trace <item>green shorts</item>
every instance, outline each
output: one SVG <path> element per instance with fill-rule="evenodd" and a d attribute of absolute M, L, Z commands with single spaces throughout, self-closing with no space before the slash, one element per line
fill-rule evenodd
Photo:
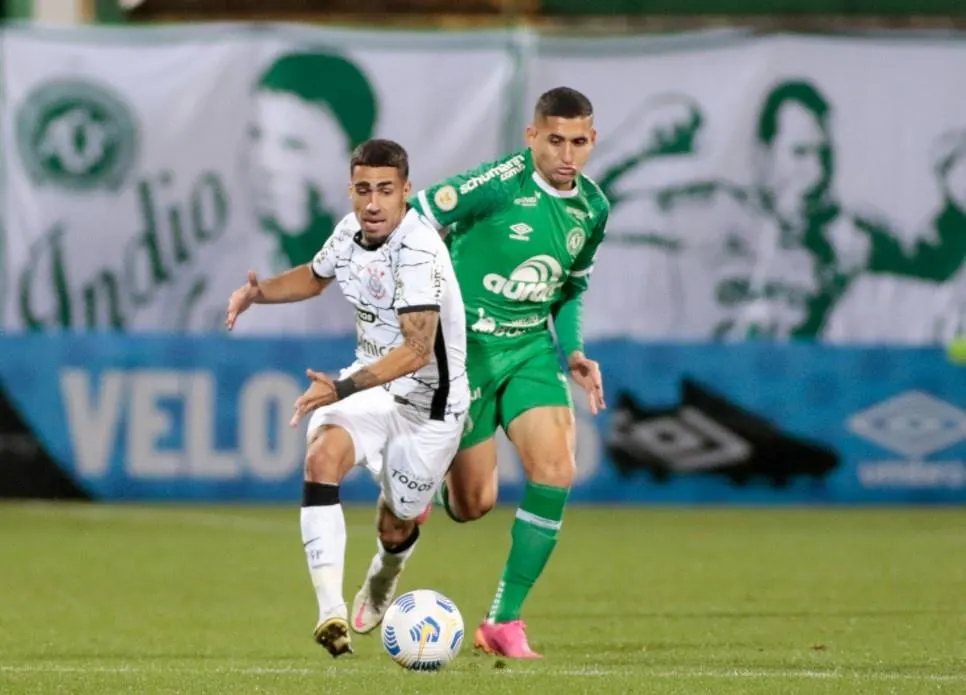
<path fill-rule="evenodd" d="M 493 436 L 498 426 L 506 430 L 512 421 L 527 410 L 543 406 L 559 406 L 572 407 L 569 383 L 560 365 L 556 346 L 544 335 L 519 345 L 499 351 L 470 342 L 467 346 L 467 372 L 472 399 L 460 448 L 465 449 L 480 443 Z"/>

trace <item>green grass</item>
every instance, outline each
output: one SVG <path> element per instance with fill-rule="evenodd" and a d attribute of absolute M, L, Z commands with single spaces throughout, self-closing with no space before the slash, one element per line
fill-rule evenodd
<path fill-rule="evenodd" d="M 202 693 L 402 693 L 652 694 L 919 693 L 966 693 L 966 512 L 957 510 L 727 510 L 571 508 L 558 551 L 525 610 L 533 646 L 547 655 L 540 663 L 505 663 L 473 653 L 470 640 L 452 667 L 439 674 L 410 674 L 390 663 L 376 636 L 355 638 L 356 655 L 334 661 L 310 640 L 317 612 L 302 553 L 297 509 L 0 504 L 0 693 L 108 694 Z M 505 555 L 512 510 L 502 510 L 479 522 L 460 526 L 435 513 L 405 574 L 402 589 L 428 587 L 447 593 L 463 611 L 469 634 L 488 606 Z M 345 592 L 350 600 L 374 549 L 371 509 L 348 510 L 349 545 Z"/>

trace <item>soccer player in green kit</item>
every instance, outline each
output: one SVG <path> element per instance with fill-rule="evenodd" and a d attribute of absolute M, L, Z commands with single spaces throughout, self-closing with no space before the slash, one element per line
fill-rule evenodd
<path fill-rule="evenodd" d="M 575 469 L 575 423 L 569 388 L 551 331 L 550 319 L 573 379 L 587 392 L 591 413 L 606 407 L 598 364 L 584 355 L 581 326 L 582 300 L 605 229 L 610 205 L 596 183 L 581 173 L 596 140 L 592 105 L 584 94 L 562 86 L 544 93 L 537 102 L 533 122 L 526 131 L 528 148 L 420 191 L 410 202 L 437 228 L 449 228 L 447 239 L 467 313 L 467 368 L 473 400 L 458 454 L 440 491 L 440 501 L 454 521 L 478 520 L 496 504 L 497 492 L 496 427 L 502 427 L 520 455 L 528 482 L 513 525 L 511 549 L 488 616 L 476 632 L 476 647 L 509 658 L 540 658 L 529 646 L 521 617 L 522 606 L 555 547 Z"/>

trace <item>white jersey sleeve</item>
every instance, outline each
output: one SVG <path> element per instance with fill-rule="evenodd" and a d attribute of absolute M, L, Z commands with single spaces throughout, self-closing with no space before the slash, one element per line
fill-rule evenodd
<path fill-rule="evenodd" d="M 335 266 L 338 246 L 344 241 L 345 236 L 352 233 L 352 223 L 355 219 L 354 214 L 350 213 L 337 224 L 330 236 L 312 260 L 311 267 L 314 274 L 320 278 L 331 278 L 336 276 Z"/>
<path fill-rule="evenodd" d="M 398 289 L 395 304 L 397 313 L 402 314 L 414 311 L 439 309 L 442 301 L 443 291 L 443 267 L 445 247 L 438 233 L 426 223 L 416 225 L 410 229 L 399 246 L 397 262 L 395 266 L 395 284 Z"/>

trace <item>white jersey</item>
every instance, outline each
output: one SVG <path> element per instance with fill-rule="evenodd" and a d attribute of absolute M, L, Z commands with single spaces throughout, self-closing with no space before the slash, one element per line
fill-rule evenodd
<path fill-rule="evenodd" d="M 383 386 L 392 394 L 438 420 L 448 416 L 460 416 L 469 409 L 469 388 L 466 373 L 466 333 L 464 305 L 447 248 L 436 230 L 416 210 L 410 210 L 384 243 L 374 249 L 363 247 L 361 227 L 355 215 L 350 213 L 337 225 L 332 235 L 313 259 L 312 268 L 318 277 L 335 277 L 345 297 L 356 308 L 357 366 L 372 364 L 392 349 L 404 343 L 398 316 L 409 311 L 439 310 L 439 321 L 433 358 L 424 368 Z"/>

